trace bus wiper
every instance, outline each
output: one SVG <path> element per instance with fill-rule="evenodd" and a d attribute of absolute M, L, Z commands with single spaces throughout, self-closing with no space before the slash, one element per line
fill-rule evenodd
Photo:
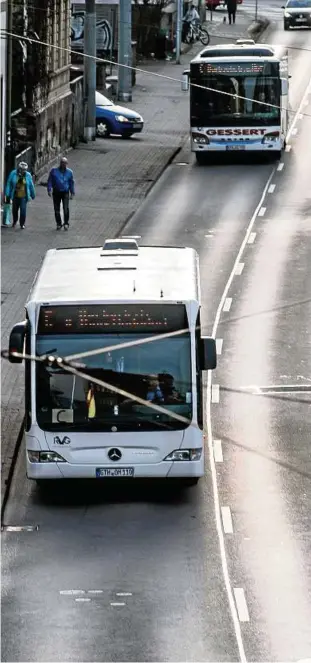
<path fill-rule="evenodd" d="M 37 356 L 38 357 L 42 357 L 46 355 L 51 355 L 55 353 L 56 351 L 57 353 L 57 348 L 53 348 L 53 349 L 46 351 L 42 353 L 38 353 Z"/>

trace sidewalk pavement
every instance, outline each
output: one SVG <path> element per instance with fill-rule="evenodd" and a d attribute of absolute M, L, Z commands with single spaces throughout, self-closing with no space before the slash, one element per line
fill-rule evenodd
<path fill-rule="evenodd" d="M 94 143 L 82 144 L 68 154 L 69 167 L 73 168 L 76 182 L 76 197 L 71 204 L 71 226 L 69 232 L 56 232 L 52 204 L 46 193 L 46 175 L 37 185 L 37 196 L 35 201 L 29 204 L 26 230 L 2 228 L 2 349 L 7 348 L 10 330 L 14 324 L 24 318 L 24 306 L 36 273 L 48 248 L 100 245 L 107 238 L 119 235 L 165 168 L 173 159 L 186 141 L 189 130 L 189 96 L 181 91 L 180 79 L 183 69 L 202 48 L 202 44 L 197 44 L 187 53 L 182 56 L 182 65 L 177 65 L 173 62 L 153 62 L 140 66 L 147 71 L 137 73 L 137 83 L 133 90 L 133 107 L 144 116 L 145 126 L 142 134 L 125 141 L 119 138 L 97 139 Z M 24 415 L 24 366 L 9 364 L 7 360 L 2 360 L 2 499 L 6 494 L 6 487 L 9 483 Z M 222 37 L 231 41 L 247 34 L 250 19 L 242 13 L 236 26 L 221 25 Z"/>

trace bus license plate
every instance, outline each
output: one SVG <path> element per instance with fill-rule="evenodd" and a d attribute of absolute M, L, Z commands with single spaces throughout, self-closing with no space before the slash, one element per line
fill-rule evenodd
<path fill-rule="evenodd" d="M 228 145 L 227 147 L 226 145 L 226 150 L 232 150 L 241 151 L 245 150 L 245 145 Z"/>
<path fill-rule="evenodd" d="M 134 475 L 134 468 L 128 467 L 126 468 L 96 468 L 96 476 L 97 478 L 108 477 L 133 477 Z"/>

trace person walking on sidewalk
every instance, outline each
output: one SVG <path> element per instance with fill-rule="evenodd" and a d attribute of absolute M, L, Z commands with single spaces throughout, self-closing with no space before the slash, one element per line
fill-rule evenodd
<path fill-rule="evenodd" d="M 6 200 L 7 204 L 13 201 L 12 207 L 13 225 L 14 228 L 17 224 L 19 215 L 19 220 L 21 229 L 25 228 L 27 208 L 27 204 L 31 199 L 35 199 L 35 190 L 32 177 L 28 171 L 28 166 L 26 162 L 21 162 L 16 169 L 12 170 L 8 178 L 5 191 Z"/>
<path fill-rule="evenodd" d="M 235 20 L 237 7 L 237 0 L 227 0 L 227 9 L 229 21 L 229 24 L 233 23 L 234 24 L 235 24 Z"/>
<path fill-rule="evenodd" d="M 68 161 L 66 157 L 62 157 L 58 168 L 52 168 L 49 175 L 47 189 L 48 195 L 53 197 L 54 210 L 57 229 L 59 231 L 62 227 L 62 223 L 60 211 L 61 202 L 63 207 L 64 225 L 65 230 L 69 230 L 69 197 L 72 199 L 75 194 L 75 189 L 73 171 L 67 167 Z"/>

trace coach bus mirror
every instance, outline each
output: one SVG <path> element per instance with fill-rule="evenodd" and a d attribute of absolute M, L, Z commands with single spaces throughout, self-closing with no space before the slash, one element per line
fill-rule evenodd
<path fill-rule="evenodd" d="M 189 89 L 189 82 L 190 70 L 187 70 L 183 72 L 181 84 L 181 90 L 187 92 Z"/>
<path fill-rule="evenodd" d="M 202 337 L 200 341 L 200 370 L 212 370 L 216 368 L 217 364 L 216 344 L 215 339 L 208 337 Z"/>
<path fill-rule="evenodd" d="M 10 335 L 9 342 L 9 363 L 22 363 L 23 359 L 20 357 L 16 357 L 13 353 L 23 354 L 24 346 L 24 342 L 25 338 L 27 321 L 25 321 L 16 324 L 13 328 Z"/>
<path fill-rule="evenodd" d="M 284 95 L 288 95 L 288 83 L 287 79 L 281 79 L 281 93 L 284 97 Z"/>

